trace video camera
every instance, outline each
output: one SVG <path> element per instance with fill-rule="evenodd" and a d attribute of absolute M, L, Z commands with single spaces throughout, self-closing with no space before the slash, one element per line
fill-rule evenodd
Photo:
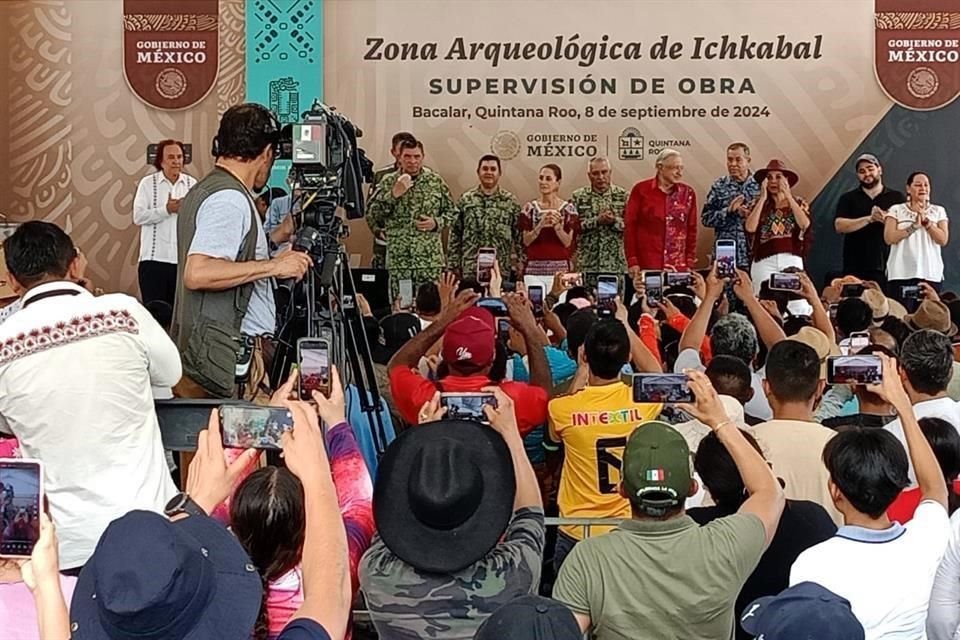
<path fill-rule="evenodd" d="M 317 257 L 335 249 L 341 238 L 346 236 L 347 229 L 336 215 L 336 210 L 342 207 L 348 220 L 364 217 L 363 183 L 373 180 L 373 164 L 357 145 L 357 139 L 362 137 L 362 131 L 334 109 L 315 100 L 309 111 L 303 113 L 301 122 L 286 125 L 280 130 L 278 158 L 292 161 L 288 182 L 297 205 L 294 215 L 296 232 L 292 243 L 294 250 L 302 251 Z"/>

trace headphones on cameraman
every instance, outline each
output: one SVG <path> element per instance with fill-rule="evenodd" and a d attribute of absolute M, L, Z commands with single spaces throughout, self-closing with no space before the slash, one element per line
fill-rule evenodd
<path fill-rule="evenodd" d="M 273 147 L 274 157 L 279 157 L 280 151 L 280 138 L 281 124 L 279 120 L 273 112 L 262 105 L 255 103 L 248 103 L 230 108 L 221 119 L 221 127 L 224 119 L 231 110 L 244 106 L 252 106 L 266 113 L 268 121 L 262 132 L 262 134 Z M 221 153 L 221 145 L 218 134 L 212 138 L 211 153 L 215 158 L 220 157 Z"/>

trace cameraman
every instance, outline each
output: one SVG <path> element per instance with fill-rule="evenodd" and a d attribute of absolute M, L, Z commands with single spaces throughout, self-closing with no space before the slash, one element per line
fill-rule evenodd
<path fill-rule="evenodd" d="M 215 168 L 189 192 L 181 204 L 178 222 L 178 287 L 171 334 L 182 354 L 184 376 L 173 391 L 179 397 L 232 397 L 235 393 L 236 364 L 243 337 L 252 339 L 253 347 L 249 380 L 245 386 L 247 399 L 255 397 L 267 381 L 262 353 L 264 338 L 276 332 L 274 279 L 301 278 L 312 265 L 308 255 L 287 250 L 270 259 L 268 241 L 252 194 L 265 186 L 275 159 L 279 135 L 278 121 L 264 106 L 247 103 L 230 108 L 223 114 L 214 143 Z M 289 218 L 271 232 L 270 240 L 277 244 L 288 241 L 293 229 Z"/>

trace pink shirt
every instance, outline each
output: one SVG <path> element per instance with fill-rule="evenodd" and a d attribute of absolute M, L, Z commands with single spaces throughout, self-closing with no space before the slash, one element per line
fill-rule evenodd
<path fill-rule="evenodd" d="M 40 640 L 35 604 L 33 596 L 23 581 L 10 583 L 0 583 L 0 628 L 3 640 Z M 60 582 L 65 601 L 70 604 L 77 578 L 60 576 Z"/>

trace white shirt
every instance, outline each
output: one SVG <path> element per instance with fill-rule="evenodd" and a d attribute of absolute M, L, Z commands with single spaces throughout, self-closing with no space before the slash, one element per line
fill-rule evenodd
<path fill-rule="evenodd" d="M 913 405 L 914 414 L 918 420 L 929 417 L 941 418 L 950 423 L 960 432 L 960 404 L 948 397 L 943 397 L 919 402 Z M 898 417 L 883 427 L 897 438 L 908 452 L 906 440 L 901 421 Z M 917 484 L 912 461 L 908 455 L 909 467 L 908 474 L 912 486 Z"/>
<path fill-rule="evenodd" d="M 175 492 L 166 464 L 150 385 L 173 386 L 182 375 L 178 349 L 160 326 L 134 298 L 120 293 L 95 297 L 78 285 L 63 281 L 40 285 L 25 293 L 22 309 L 0 324 L 0 430 L 17 436 L 24 456 L 43 461 L 45 487 L 60 544 L 60 568 L 69 569 L 85 564 L 109 522 L 135 508 L 160 512 Z M 63 295 L 32 300 L 49 291 L 77 291 L 76 295 Z"/>
<path fill-rule="evenodd" d="M 926 628 L 930 640 L 960 640 L 960 511 L 956 511 L 950 519 L 951 533 L 949 542 L 943 558 L 937 571 L 930 600 Z"/>
<path fill-rule="evenodd" d="M 253 202 L 249 194 L 233 189 L 217 192 L 206 198 L 200 206 L 196 218 L 196 230 L 187 254 L 200 254 L 216 258 L 235 261 L 251 226 L 251 209 Z M 272 335 L 276 330 L 276 310 L 273 278 L 266 278 L 255 281 L 248 308 L 241 325 L 241 333 L 251 336 Z M 270 256 L 266 234 L 260 217 L 256 215 L 257 233 L 255 260 L 268 260 Z"/>
<path fill-rule="evenodd" d="M 866 640 L 918 640 L 927 638 L 925 630 L 928 602 L 936 573 L 950 536 L 949 520 L 944 506 L 932 501 L 925 501 L 919 505 L 912 520 L 905 526 L 895 524 L 887 530 L 879 531 L 850 526 L 841 527 L 833 538 L 812 547 L 801 553 L 791 568 L 790 586 L 806 581 L 815 582 L 851 602 L 853 612 L 864 627 Z"/>
<path fill-rule="evenodd" d="M 135 224 L 141 226 L 139 261 L 154 261 L 174 264 L 178 264 L 177 245 L 177 215 L 168 213 L 166 207 L 169 198 L 182 199 L 198 181 L 182 171 L 175 183 L 171 183 L 162 172 L 162 170 L 141 179 L 137 188 L 133 209 L 133 219 Z"/>
<path fill-rule="evenodd" d="M 889 280 L 896 280 L 917 278 L 934 282 L 943 282 L 944 266 L 940 247 L 935 243 L 927 230 L 921 227 L 904 239 L 891 246 L 887 264 L 887 276 Z M 897 222 L 897 229 L 909 228 L 916 220 L 917 215 L 904 204 L 898 204 L 890 207 L 886 214 L 886 218 L 894 218 Z M 947 219 L 946 211 L 942 206 L 930 204 L 927 211 L 927 217 L 932 225 Z"/>

